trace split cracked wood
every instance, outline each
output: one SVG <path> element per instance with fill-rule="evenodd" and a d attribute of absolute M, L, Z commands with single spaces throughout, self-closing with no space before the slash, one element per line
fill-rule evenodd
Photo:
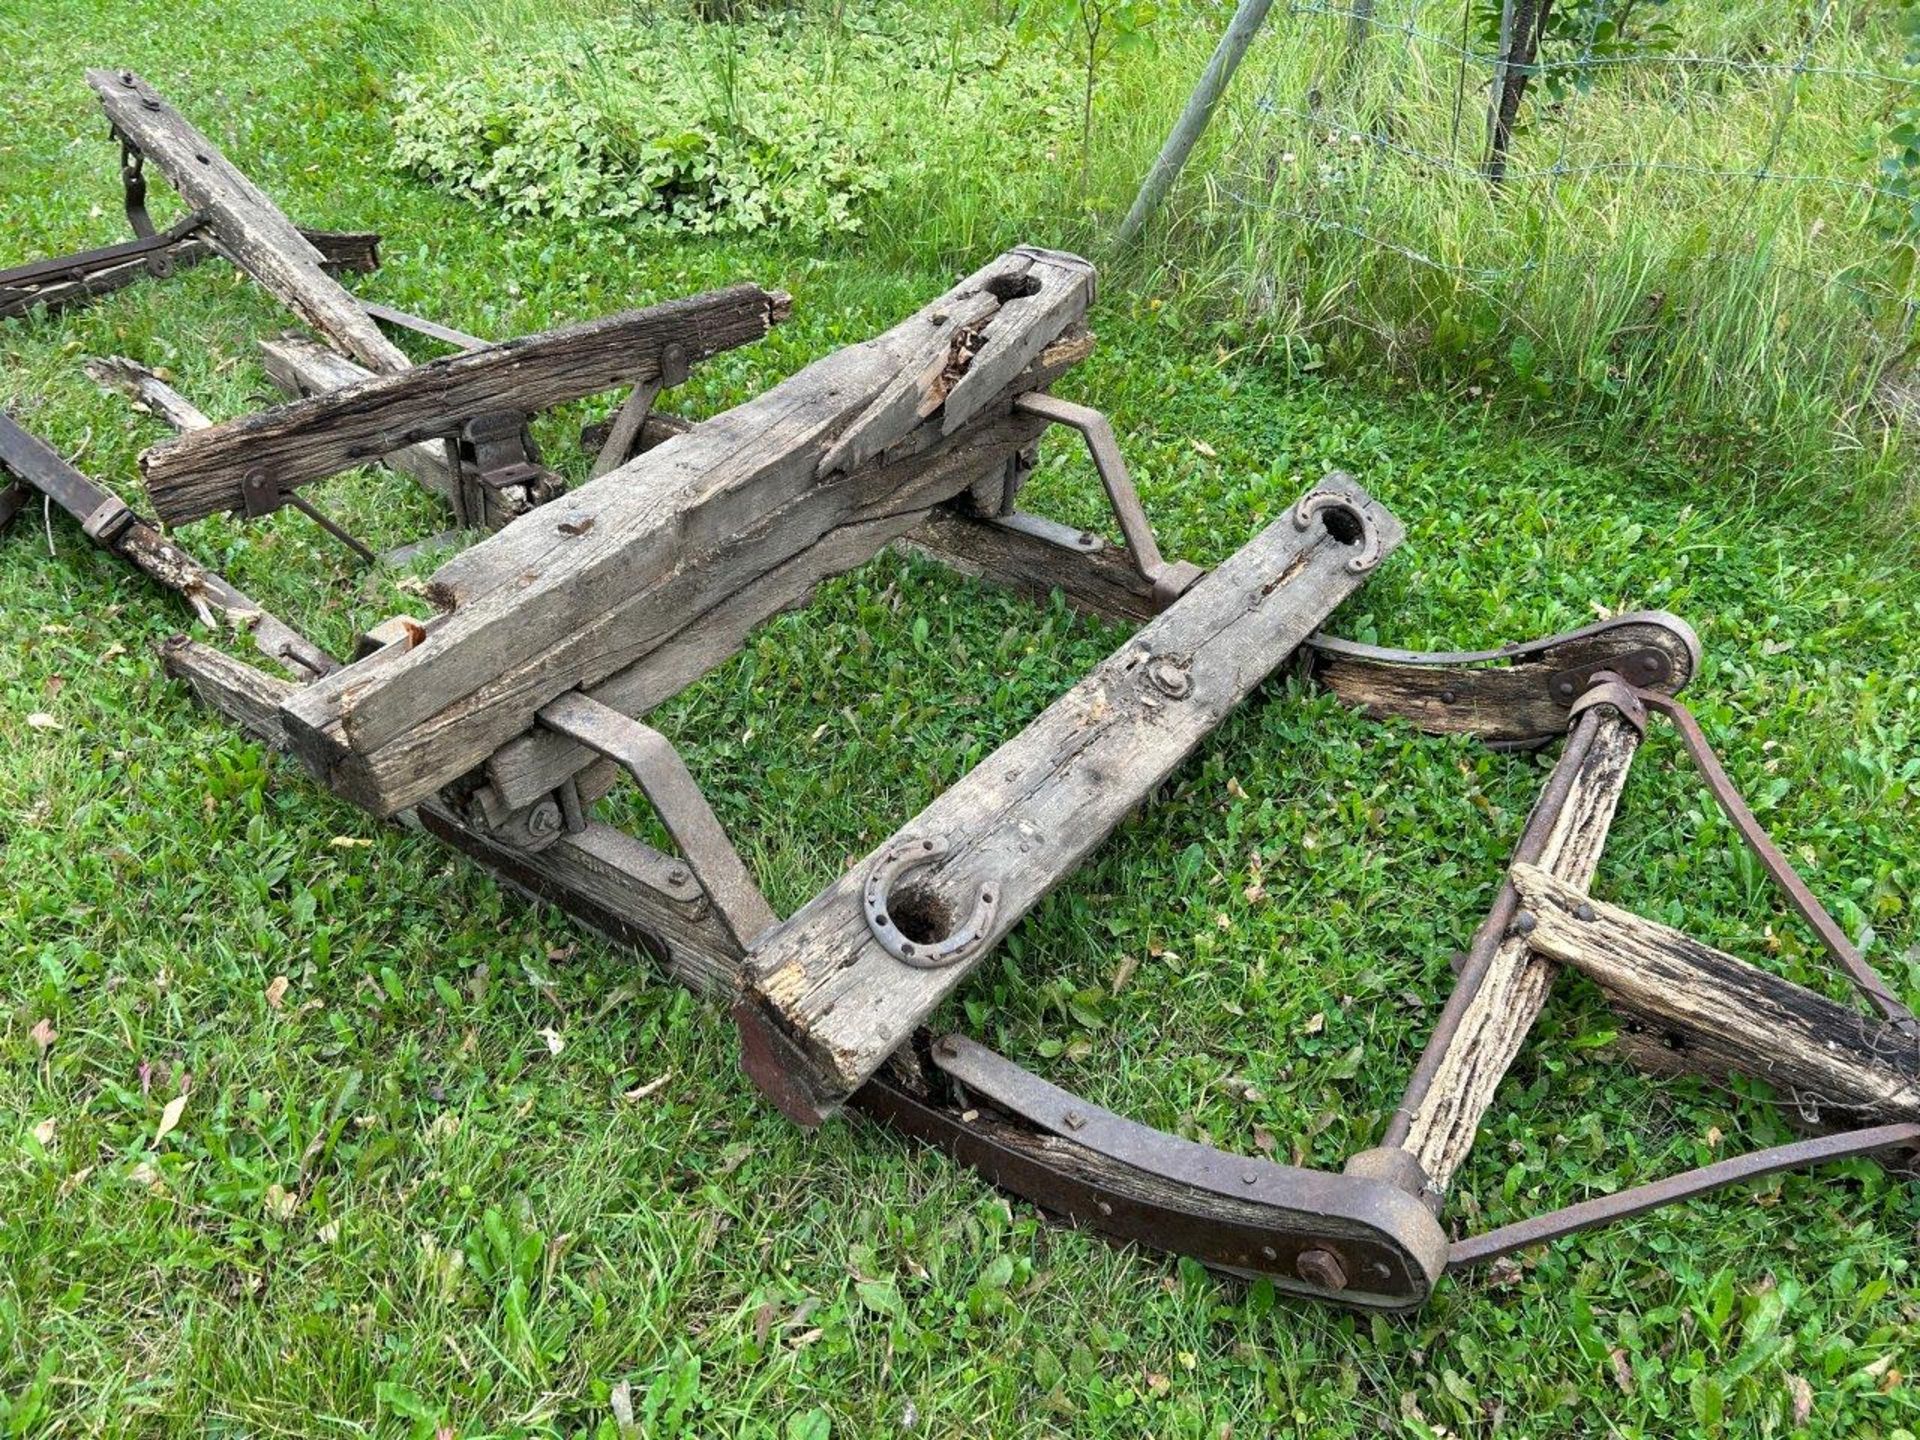
<path fill-rule="evenodd" d="M 116 129 L 162 171 L 190 207 L 207 210 L 208 224 L 224 252 L 312 326 L 370 368 L 384 373 L 405 370 L 410 363 L 404 353 L 387 340 L 349 292 L 325 271 L 325 258 L 253 182 L 231 164 L 212 142 L 130 70 L 89 69 L 86 78 Z"/>
<path fill-rule="evenodd" d="M 1836 1002 L 1628 910 L 1594 901 L 1537 866 L 1515 865 L 1511 877 L 1536 925 L 1528 940 L 1535 952 L 1584 973 L 1598 985 L 1616 1010 L 1658 1033 L 1687 1068 L 1718 1076 L 1736 1073 L 1770 1084 L 1802 1124 L 1831 1128 L 1920 1119 L 1920 1048 L 1895 1026 Z"/>
<path fill-rule="evenodd" d="M 1553 963 L 1535 954 L 1524 935 L 1509 932 L 1499 939 L 1479 984 L 1467 1001 L 1458 1024 L 1415 1106 L 1402 1147 L 1414 1156 L 1427 1176 L 1430 1200 L 1443 1195 L 1471 1148 L 1480 1122 L 1545 1002 L 1554 975 Z M 1570 786 L 1539 857 L 1539 865 L 1581 891 L 1591 883 L 1640 738 L 1639 732 L 1612 708 L 1596 707 L 1578 723 L 1559 764 L 1570 768 Z"/>
<path fill-rule="evenodd" d="M 762 337 L 788 312 L 787 296 L 744 284 L 465 352 L 244 417 L 149 448 L 140 461 L 148 491 L 161 518 L 178 525 L 223 510 L 245 510 L 244 484 L 250 473 L 263 472 L 281 492 L 447 434 L 468 418 L 495 412 L 529 413 L 627 383 L 657 380 L 664 349 L 677 343 L 692 362 Z"/>
<path fill-rule="evenodd" d="M 1087 352 L 1080 320 L 1092 288 L 1092 267 L 1050 259 L 1039 289 L 1001 302 L 981 329 L 1019 331 L 1006 345 L 1035 357 L 989 402 L 975 402 L 971 423 L 945 435 L 939 413 L 872 445 L 872 461 L 821 478 L 820 457 L 897 373 L 900 351 L 919 348 L 933 317 L 1032 259 L 1016 250 L 884 336 L 827 357 L 750 402 L 706 421 L 457 555 L 434 578 L 436 596 L 453 611 L 425 642 L 392 664 L 348 668 L 340 682 L 307 688 L 288 707 L 296 747 L 348 797 L 382 814 L 416 803 L 531 729 L 540 706 L 569 689 L 592 688 L 633 663 L 700 614 L 811 548 L 835 529 L 923 512 L 963 491 L 1034 439 L 1037 422 L 1010 414 L 1015 393 L 1044 385 Z M 955 338 L 953 367 L 963 372 L 980 344 L 979 331 Z M 818 552 L 818 579 L 849 562 L 843 551 Z"/>
<path fill-rule="evenodd" d="M 867 858 L 754 947 L 736 1014 L 747 1056 L 789 1052 L 795 1065 L 781 1075 L 756 1074 L 770 1097 L 800 1123 L 819 1123 L 872 1074 L 1026 912 L 1067 875 L 1365 578 L 1348 567 L 1354 551 L 1315 520 L 1302 531 L 1289 511 L 1191 589 L 1015 737 L 967 774 Z M 922 912 L 933 941 L 955 926 L 983 889 L 996 895 L 983 938 L 966 958 L 943 969 L 916 969 L 893 958 L 869 930 L 862 893 L 872 867 L 901 844 L 945 843 L 947 852 L 901 881 L 895 906 Z M 1331 477 L 1324 488 L 1337 488 L 1372 525 L 1385 555 L 1402 538 L 1398 520 L 1345 477 Z"/>
<path fill-rule="evenodd" d="M 274 384 L 283 391 L 298 398 L 346 388 L 372 378 L 369 371 L 308 336 L 295 332 L 256 342 L 263 366 Z M 458 492 L 458 482 L 450 465 L 446 441 L 422 441 L 381 456 L 379 461 L 453 503 Z"/>

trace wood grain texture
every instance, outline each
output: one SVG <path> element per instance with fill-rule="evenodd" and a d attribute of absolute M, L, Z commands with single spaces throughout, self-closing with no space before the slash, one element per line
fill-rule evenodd
<path fill-rule="evenodd" d="M 1769 1083 L 1802 1124 L 1833 1128 L 1920 1119 L 1920 1047 L 1891 1024 L 1817 994 L 1668 927 L 1621 908 L 1592 900 L 1538 867 L 1516 864 L 1511 877 L 1536 925 L 1529 942 L 1536 953 L 1579 971 L 1595 981 L 1615 1008 L 1659 1034 L 1676 1060 L 1694 1061 L 1709 1075 L 1740 1074 Z"/>
<path fill-rule="evenodd" d="M 256 342 L 263 366 L 275 385 L 290 396 L 301 398 L 353 386 L 371 378 L 371 372 L 306 335 L 291 333 Z M 380 461 L 389 468 L 406 475 L 429 490 L 452 502 L 457 492 L 457 483 L 449 459 L 447 441 L 433 440 L 416 443 L 381 456 Z"/>
<path fill-rule="evenodd" d="M 1165 608 L 1154 596 L 1152 584 L 1140 575 L 1126 549 L 1101 537 L 1025 512 L 987 516 L 972 513 L 963 502 L 936 507 L 907 540 L 910 547 L 955 570 L 1044 603 L 1056 590 L 1076 611 L 1115 623 L 1142 623 Z"/>
<path fill-rule="evenodd" d="M 177 432 L 208 428 L 213 422 L 179 392 L 144 365 L 124 356 L 92 357 L 84 362 L 83 369 L 99 388 L 125 395 L 136 407 L 154 415 Z"/>
<path fill-rule="evenodd" d="M 1363 579 L 1346 568 L 1352 551 L 1318 525 L 1297 531 L 1289 514 L 1263 531 L 865 859 L 755 947 L 737 1016 L 789 1038 L 807 1069 L 787 1079 L 812 1094 L 815 1120 L 831 1112 L 913 1031 L 1026 912 L 1078 865 Z M 942 930 L 970 912 L 982 886 L 999 893 L 986 942 L 973 958 L 938 970 L 913 969 L 890 957 L 867 928 L 861 895 L 867 872 L 880 855 L 904 838 L 944 840 L 949 852 L 901 883 Z M 1350 481 L 1332 478 L 1371 517 L 1386 554 L 1401 540 L 1399 522 Z"/>
<path fill-rule="evenodd" d="M 1500 940 L 1486 972 L 1412 1117 L 1404 1147 L 1418 1160 L 1429 1179 L 1430 1196 L 1443 1195 L 1470 1150 L 1480 1122 L 1544 1004 L 1554 975 L 1554 964 L 1534 952 L 1525 937 L 1510 933 Z M 1592 742 L 1580 758 L 1566 801 L 1541 853 L 1540 865 L 1572 887 L 1583 890 L 1592 882 L 1640 738 L 1638 732 L 1609 708 L 1599 711 Z"/>
<path fill-rule="evenodd" d="M 661 373 L 661 351 L 676 343 L 695 361 L 762 337 L 785 308 L 784 297 L 745 284 L 447 356 L 399 373 L 380 375 L 153 446 L 139 460 L 156 511 L 171 524 L 184 523 L 219 511 L 244 509 L 243 481 L 251 471 L 263 471 L 284 491 L 449 433 L 468 418 L 495 412 L 529 413 L 627 383 L 653 382 Z"/>
<path fill-rule="evenodd" d="M 256 185 L 226 159 L 214 144 L 133 72 L 90 69 L 85 76 L 113 123 L 168 178 L 188 206 L 208 211 L 208 224 L 225 254 L 328 339 L 375 371 L 394 372 L 408 368 L 408 357 L 383 336 L 352 296 L 326 272 L 324 257 Z"/>
<path fill-rule="evenodd" d="M 289 720 L 340 748 L 335 788 L 382 814 L 420 800 L 529 729 L 540 706 L 565 690 L 594 687 L 646 654 L 683 624 L 808 549 L 835 529 L 920 511 L 961 492 L 1036 436 L 1035 421 L 1010 414 L 1014 392 L 1042 386 L 1086 353 L 1087 341 L 1070 306 L 1066 322 L 993 406 L 952 436 L 942 436 L 937 416 L 920 424 L 863 466 L 819 477 L 818 459 L 896 372 L 895 348 L 917 337 L 923 314 L 878 339 L 837 352 L 741 407 L 707 420 L 457 556 L 435 576 L 437 597 L 453 608 L 446 624 L 396 665 L 345 671 L 338 682 L 305 690 Z M 1082 304 L 1092 282 L 1084 265 L 1075 282 Z"/>

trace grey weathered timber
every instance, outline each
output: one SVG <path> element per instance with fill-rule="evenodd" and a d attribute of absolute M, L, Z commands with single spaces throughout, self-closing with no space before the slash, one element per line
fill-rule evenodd
<path fill-rule="evenodd" d="M 640 717 L 735 655 L 756 627 L 774 615 L 805 604 L 825 577 L 855 568 L 919 523 L 923 512 L 912 512 L 830 530 L 818 543 L 742 587 L 711 608 L 689 617 L 648 653 L 585 694 L 624 714 Z M 542 726 L 501 746 L 487 761 L 487 776 L 498 803 L 515 807 L 535 802 L 592 761 L 594 753 L 570 738 Z"/>
<path fill-rule="evenodd" d="M 781 1107 L 801 1123 L 818 1123 L 873 1073 L 1025 913 L 1066 876 L 1365 578 L 1347 566 L 1355 551 L 1314 520 L 1302 531 L 1288 512 L 1185 594 L 1027 727 L 962 778 L 866 859 L 754 947 L 736 1016 L 742 1028 L 768 1032 L 794 1051 L 803 1073 L 788 1074 Z M 947 852 L 901 882 L 894 913 L 918 912 L 935 941 L 967 916 L 983 892 L 994 906 L 980 946 L 944 969 L 917 969 L 892 958 L 868 927 L 862 896 L 868 873 L 886 854 L 928 841 L 945 844 Z M 1338 488 L 1369 521 L 1385 554 L 1402 538 L 1397 520 L 1349 479 L 1333 476 L 1323 488 Z M 765 1054 L 772 1048 L 764 1035 L 745 1042 Z"/>
<path fill-rule="evenodd" d="M 372 378 L 369 371 L 308 336 L 295 332 L 257 342 L 263 366 L 272 382 L 284 392 L 297 398 L 345 388 Z M 452 502 L 459 488 L 449 463 L 446 442 L 436 440 L 415 443 L 379 457 L 382 463 Z"/>
<path fill-rule="evenodd" d="M 270 675 L 185 636 L 175 636 L 161 643 L 160 656 L 166 673 L 187 683 L 199 703 L 233 720 L 272 749 L 285 750 L 286 739 L 279 717 L 279 707 L 297 687 L 294 683 Z"/>
<path fill-rule="evenodd" d="M 911 547 L 962 573 L 1042 601 L 1056 590 L 1078 612 L 1115 623 L 1141 623 L 1166 608 L 1126 550 L 1094 534 L 1025 512 L 981 517 L 959 504 L 937 506 L 907 540 Z"/>
<path fill-rule="evenodd" d="M 1920 1119 L 1920 1048 L 1893 1025 L 1838 1003 L 1630 911 L 1594 901 L 1537 866 L 1515 865 L 1511 877 L 1535 926 L 1528 941 L 1536 953 L 1591 977 L 1617 1010 L 1656 1031 L 1686 1065 L 1712 1075 L 1741 1074 L 1770 1084 L 1802 1123 L 1828 1128 Z"/>
<path fill-rule="evenodd" d="M 63 508 L 94 543 L 119 555 L 155 582 L 181 595 L 206 625 L 225 623 L 246 633 L 264 655 L 305 675 L 321 675 L 339 667 L 337 661 L 214 572 L 207 569 L 106 489 L 71 465 L 52 448 L 0 411 L 0 469 L 14 474 Z"/>
<path fill-rule="evenodd" d="M 1402 1145 L 1418 1161 L 1428 1179 L 1430 1197 L 1442 1196 L 1471 1148 L 1479 1124 L 1545 1002 L 1556 967 L 1534 951 L 1527 937 L 1515 930 L 1501 936 L 1480 983 L 1468 999 L 1453 1034 L 1414 1109 Z M 1593 710 L 1590 734 L 1574 733 L 1581 747 L 1560 761 L 1571 769 L 1571 784 L 1537 863 L 1563 882 L 1582 891 L 1591 883 L 1640 738 L 1636 728 L 1608 706 Z"/>
<path fill-rule="evenodd" d="M 138 407 L 158 417 L 178 432 L 208 428 L 214 423 L 184 396 L 147 367 L 126 357 L 108 356 L 91 358 L 84 362 L 83 369 L 100 388 L 125 395 Z"/>
<path fill-rule="evenodd" d="M 638 948 L 662 960 L 672 977 L 709 999 L 728 999 L 735 988 L 740 951 L 683 863 L 601 822 L 591 821 L 577 834 L 562 835 L 536 855 L 499 841 L 439 804 L 421 807 L 414 817 L 421 826 L 485 865 L 495 876 L 536 901 L 553 905 L 617 943 Z M 278 706 L 298 688 L 183 636 L 161 646 L 165 672 L 186 682 L 199 702 L 224 715 L 273 748 L 285 747 Z"/>
<path fill-rule="evenodd" d="M 702 653 L 708 665 L 720 663 L 736 644 L 718 627 L 704 635 L 693 627 L 734 595 L 750 593 L 762 577 L 785 568 L 778 586 L 800 588 L 855 567 L 924 518 L 928 503 L 964 490 L 980 473 L 1031 441 L 1033 422 L 1012 417 L 959 435 L 930 455 L 831 477 L 737 536 L 666 567 L 626 602 L 578 619 L 525 662 L 493 677 L 470 699 L 447 706 L 371 753 L 348 743 L 339 703 L 348 686 L 303 691 L 292 717 L 297 734 L 313 736 L 298 751 L 339 793 L 378 812 L 446 783 L 531 728 L 538 707 L 530 701 L 563 690 L 569 680 L 598 698 L 620 699 L 619 690 L 603 690 L 601 681 L 645 664 L 654 648 L 684 632 L 688 645 L 667 658 L 677 664 Z M 622 687 L 644 692 L 656 683 L 651 675 L 626 675 Z M 355 680 L 369 687 L 388 677 L 370 673 Z"/>
<path fill-rule="evenodd" d="M 1043 323 L 1052 332 L 994 406 L 977 406 L 974 423 L 944 436 L 938 413 L 912 427 L 865 465 L 820 477 L 818 459 L 897 371 L 894 353 L 929 323 L 925 311 L 876 340 L 835 353 L 747 404 L 703 422 L 456 557 L 435 576 L 436 598 L 453 609 L 447 623 L 400 662 L 302 692 L 291 720 L 314 736 L 307 756 L 330 766 L 337 789 L 382 814 L 424 798 L 530 728 L 540 705 L 569 689 L 590 688 L 632 663 L 683 623 L 810 547 L 835 528 L 926 509 L 961 492 L 1034 439 L 1037 422 L 1010 414 L 1015 393 L 1044 385 L 1086 352 L 1080 318 L 1092 285 L 1091 266 L 1070 275 L 1062 263 L 1048 285 L 1073 289 L 1075 305 L 1044 294 L 1020 297 L 980 328 Z M 956 335 L 953 368 L 963 370 L 981 340 Z M 676 574 L 699 591 L 693 601 L 671 583 Z"/>
<path fill-rule="evenodd" d="M 140 456 L 143 475 L 157 512 L 170 523 L 184 523 L 222 510 L 245 510 L 244 483 L 251 472 L 263 472 L 281 492 L 450 432 L 470 417 L 497 412 L 529 413 L 620 385 L 657 379 L 663 350 L 675 344 L 697 360 L 761 337 L 788 311 L 787 297 L 744 284 L 440 358 L 397 374 L 382 375 L 156 445 Z"/>
<path fill-rule="evenodd" d="M 190 207 L 206 210 L 209 225 L 222 251 L 327 338 L 377 372 L 405 370 L 408 357 L 383 336 L 352 296 L 326 272 L 324 257 L 258 187 L 232 165 L 213 143 L 130 70 L 89 69 L 86 77 L 116 129 L 162 171 Z"/>

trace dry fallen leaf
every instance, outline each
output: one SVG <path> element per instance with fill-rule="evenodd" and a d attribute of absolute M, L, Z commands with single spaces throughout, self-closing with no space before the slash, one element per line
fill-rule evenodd
<path fill-rule="evenodd" d="M 271 1009 L 278 1011 L 283 1007 L 285 997 L 290 984 L 289 977 L 283 974 L 275 977 L 269 983 L 265 992 L 266 1002 Z"/>
<path fill-rule="evenodd" d="M 37 1142 L 43 1147 L 49 1146 L 53 1142 L 57 1129 L 58 1121 L 53 1118 L 47 1118 L 34 1127 L 32 1133 Z"/>
<path fill-rule="evenodd" d="M 64 728 L 61 722 L 54 716 L 45 712 L 32 712 L 27 717 L 27 723 L 29 727 L 36 730 L 47 731 L 58 730 Z"/>
<path fill-rule="evenodd" d="M 1788 1374 L 1785 1379 L 1791 1397 L 1792 1421 L 1794 1428 L 1804 1428 L 1809 1422 L 1813 1404 L 1813 1394 L 1809 1382 L 1797 1374 Z"/>
<path fill-rule="evenodd" d="M 163 1111 L 154 1140 L 155 1146 L 179 1125 L 187 1103 L 188 1095 L 183 1092 L 167 1104 Z"/>
<path fill-rule="evenodd" d="M 565 1040 L 557 1031 L 550 1027 L 545 1027 L 538 1032 L 546 1044 L 551 1054 L 557 1056 L 561 1054 L 565 1047 Z"/>
<path fill-rule="evenodd" d="M 269 1186 L 264 1197 L 268 1213 L 276 1219 L 285 1220 L 293 1215 L 296 1205 L 296 1197 L 281 1185 L 276 1183 Z"/>
<path fill-rule="evenodd" d="M 624 1093 L 622 1098 L 627 1101 L 634 1102 L 646 1099 L 660 1090 L 670 1080 L 672 1072 L 668 1070 L 653 1080 L 644 1083 Z"/>
<path fill-rule="evenodd" d="M 31 1028 L 30 1037 L 38 1055 L 44 1057 L 57 1037 L 57 1032 L 48 1020 L 43 1017 Z"/>
<path fill-rule="evenodd" d="M 1217 457 L 1217 451 L 1209 444 L 1203 440 L 1196 438 L 1190 438 L 1190 443 L 1195 451 L 1204 457 L 1211 459 Z"/>
<path fill-rule="evenodd" d="M 369 838 L 346 836 L 334 836 L 329 843 L 336 848 L 363 848 L 370 847 L 374 842 Z"/>
<path fill-rule="evenodd" d="M 1615 1348 L 1609 1353 L 1614 1381 L 1623 1394 L 1632 1394 L 1634 1387 L 1634 1376 L 1625 1352 L 1623 1348 Z"/>
<path fill-rule="evenodd" d="M 1325 1027 L 1326 1017 L 1324 1012 L 1317 1012 L 1305 1022 L 1302 1028 L 1302 1032 L 1307 1035 L 1321 1034 Z"/>
<path fill-rule="evenodd" d="M 133 1183 L 152 1189 L 159 1189 L 164 1182 L 157 1168 L 147 1161 L 142 1161 L 129 1172 L 129 1178 Z"/>

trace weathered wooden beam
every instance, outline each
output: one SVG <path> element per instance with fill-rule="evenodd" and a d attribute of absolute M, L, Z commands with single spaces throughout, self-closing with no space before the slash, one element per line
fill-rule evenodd
<path fill-rule="evenodd" d="M 971 513 L 963 502 L 936 507 L 905 542 L 912 548 L 957 571 L 1043 602 L 1056 590 L 1077 611 L 1112 623 L 1142 623 L 1166 608 L 1125 550 L 1092 533 L 1024 512 L 987 516 Z"/>
<path fill-rule="evenodd" d="M 209 428 L 213 422 L 183 395 L 146 366 L 124 356 L 91 357 L 83 363 L 84 372 L 102 389 L 123 394 L 138 407 L 159 418 L 178 432 Z"/>
<path fill-rule="evenodd" d="M 748 1057 L 794 1052 L 793 1068 L 753 1076 L 793 1119 L 812 1125 L 834 1111 L 956 988 L 979 960 L 1177 767 L 1366 577 L 1349 567 L 1356 550 L 1315 518 L 1303 528 L 1290 511 L 1193 587 L 1014 738 L 1006 743 L 752 950 L 737 1015 Z M 913 943 L 932 944 L 950 932 L 980 935 L 965 956 L 934 970 L 897 960 L 869 927 L 864 887 L 882 859 L 925 846 L 934 857 L 886 898 L 899 929 Z M 1322 489 L 1337 489 L 1377 537 L 1383 556 L 1400 542 L 1398 520 L 1346 477 L 1331 477 Z"/>
<path fill-rule="evenodd" d="M 663 962 L 671 976 L 703 996 L 726 1000 L 735 988 L 740 953 L 685 864 L 601 822 L 590 821 L 580 833 L 563 835 L 535 854 L 500 841 L 439 804 L 421 807 L 415 818 L 422 827 L 478 861 L 502 881 L 538 902 L 551 904 L 615 942 L 642 950 Z M 285 748 L 278 706 L 297 688 L 186 637 L 175 637 L 161 647 L 163 669 L 188 684 L 198 702 L 226 716 L 272 747 Z"/>
<path fill-rule="evenodd" d="M 212 142 L 130 70 L 89 69 L 86 77 L 117 131 L 142 152 L 167 177 L 189 207 L 207 210 L 208 222 L 224 253 L 321 333 L 375 371 L 392 372 L 408 368 L 408 357 L 382 335 L 351 294 L 326 273 L 324 257 L 256 185 L 226 159 Z"/>
<path fill-rule="evenodd" d="M 1595 901 L 1539 866 L 1515 865 L 1510 876 L 1534 925 L 1528 941 L 1534 951 L 1593 979 L 1616 1009 L 1661 1034 L 1675 1058 L 1713 1077 L 1736 1073 L 1770 1084 L 1803 1124 L 1831 1128 L 1920 1119 L 1920 1047 L 1896 1026 L 1834 1001 L 1625 909 Z"/>
<path fill-rule="evenodd" d="M 450 432 L 470 417 L 499 412 L 529 413 L 616 386 L 658 378 L 663 350 L 678 344 L 693 361 L 762 337 L 788 310 L 786 296 L 742 285 L 448 356 L 392 375 L 382 375 L 156 445 L 140 456 L 146 485 L 161 518 L 178 524 L 224 510 L 245 511 L 248 475 L 263 474 L 282 492 Z"/>
<path fill-rule="evenodd" d="M 830 530 L 816 545 L 776 567 L 695 616 L 682 613 L 680 625 L 641 658 L 585 694 L 629 716 L 642 716 L 735 655 L 757 626 L 778 613 L 806 604 L 824 577 L 857 567 L 917 524 L 923 512 L 912 512 Z M 541 727 L 502 746 L 487 761 L 487 777 L 500 802 L 512 808 L 532 803 L 592 762 L 592 752 L 563 735 Z M 679 589 L 691 592 L 695 578 L 690 574 Z"/>
<path fill-rule="evenodd" d="M 0 467 L 47 496 L 77 521 L 92 542 L 119 555 L 151 579 L 185 599 L 205 624 L 225 623 L 248 634 L 257 649 L 270 658 L 312 676 L 338 669 L 338 662 L 213 571 L 207 569 L 106 489 L 71 465 L 43 441 L 0 411 Z"/>
<path fill-rule="evenodd" d="M 272 382 L 295 399 L 342 389 L 371 379 L 371 372 L 310 337 L 294 332 L 256 342 L 263 366 Z M 379 457 L 382 463 L 452 502 L 458 492 L 458 482 L 449 461 L 447 442 L 440 439 L 415 443 Z"/>
<path fill-rule="evenodd" d="M 302 692 L 289 720 L 314 740 L 303 754 L 330 770 L 337 789 L 382 814 L 415 803 L 530 729 L 540 705 L 569 689 L 590 689 L 643 656 L 684 624 L 813 546 L 834 529 L 921 511 L 964 490 L 1035 437 L 1037 421 L 1011 414 L 1014 394 L 1044 385 L 1087 351 L 1079 310 L 1048 291 L 1071 286 L 1083 307 L 1092 284 L 1091 266 L 1071 276 L 1058 265 L 1044 289 L 1003 303 L 976 330 L 961 332 L 946 316 L 956 299 L 1014 269 L 1023 274 L 1031 262 L 1015 251 L 889 334 L 828 357 L 747 404 L 706 421 L 453 558 L 435 577 L 436 598 L 453 609 L 447 622 L 401 661 Z M 820 476 L 817 462 L 843 429 L 895 375 L 895 349 L 920 344 L 930 324 L 951 331 L 953 370 L 962 372 L 990 330 L 1038 323 L 1051 333 L 1032 364 L 962 430 L 943 436 L 938 415 L 909 426 L 865 464 Z"/>
<path fill-rule="evenodd" d="M 1522 928 L 1510 924 L 1507 908 L 1497 904 L 1488 923 L 1499 930 L 1482 938 L 1491 951 L 1483 972 L 1465 972 L 1409 1089 L 1396 1130 L 1387 1140 L 1412 1155 L 1428 1178 L 1429 1199 L 1437 1203 L 1470 1150 L 1481 1121 L 1544 1004 L 1556 967 L 1533 950 Z M 1580 717 L 1539 804 L 1556 806 L 1535 862 L 1575 888 L 1584 890 L 1592 881 L 1640 739 L 1639 731 L 1611 707 L 1596 707 Z"/>

